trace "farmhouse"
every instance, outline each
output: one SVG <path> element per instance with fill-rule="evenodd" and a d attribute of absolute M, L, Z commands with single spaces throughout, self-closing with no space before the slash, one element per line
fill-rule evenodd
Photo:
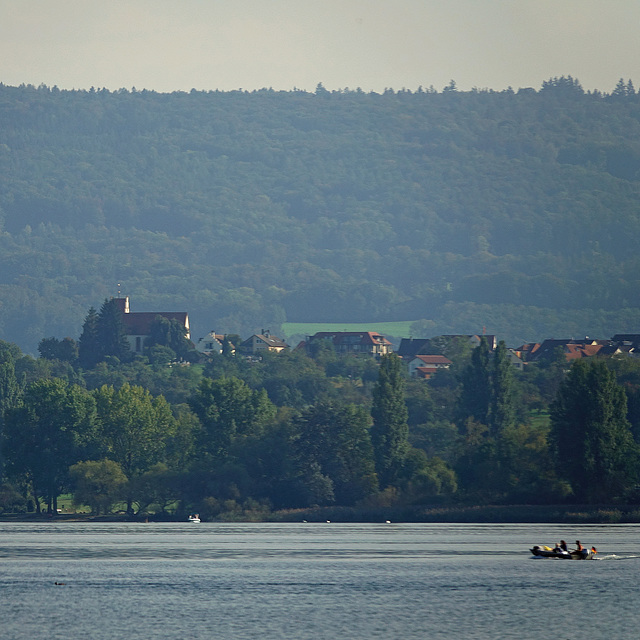
<path fill-rule="evenodd" d="M 440 369 L 447 369 L 451 366 L 452 361 L 441 355 L 418 355 L 409 361 L 408 366 L 409 374 L 413 377 L 428 379 Z"/>

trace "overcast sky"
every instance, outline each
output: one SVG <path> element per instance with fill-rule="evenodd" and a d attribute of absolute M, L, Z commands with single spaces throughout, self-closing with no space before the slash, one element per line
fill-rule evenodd
<path fill-rule="evenodd" d="M 164 91 L 199 89 L 314 89 L 320 81 L 329 89 L 361 87 L 364 91 L 435 86 L 439 91 L 453 78 L 460 89 L 538 87 L 551 76 L 570 75 L 579 79 L 585 89 L 612 90 L 620 76 L 640 84 L 640 0 L 101 0 L 0 0 L 0 81 L 13 86 L 23 83 L 55 85 L 61 88 L 144 88 Z"/>

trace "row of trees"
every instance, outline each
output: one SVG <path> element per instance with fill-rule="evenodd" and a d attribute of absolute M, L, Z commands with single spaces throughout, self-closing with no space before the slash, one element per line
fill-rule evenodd
<path fill-rule="evenodd" d="M 61 493 L 74 492 L 75 499 L 99 513 L 119 503 L 128 513 L 197 510 L 205 516 L 238 517 L 243 509 L 261 518 L 267 510 L 332 504 L 368 506 L 503 502 L 549 503 L 566 500 L 600 502 L 635 499 L 639 464 L 637 439 L 640 432 L 640 363 L 629 358 L 582 360 L 569 369 L 563 355 L 516 373 L 509 363 L 504 342 L 493 353 L 484 340 L 475 350 L 462 339 L 432 339 L 433 348 L 454 360 L 451 370 L 443 370 L 428 382 L 408 379 L 401 361 L 393 354 L 379 360 L 338 356 L 329 343 L 317 346 L 312 357 L 298 352 L 265 355 L 259 362 L 230 355 L 215 355 L 206 364 L 172 367 L 139 356 L 124 363 L 112 354 L 89 369 L 79 363 L 42 357 L 34 361 L 9 343 L 0 343 L 0 402 L 3 490 L 0 494 L 0 508 L 24 508 L 26 499 L 55 513 Z"/>
<path fill-rule="evenodd" d="M 189 396 L 188 404 L 170 406 L 162 395 L 153 398 L 145 388 L 125 382 L 117 388 L 106 384 L 92 390 L 56 377 L 43 376 L 24 386 L 16 372 L 15 351 L 7 348 L 3 353 L 5 380 L 2 402 L 2 447 L 6 476 L 28 491 L 38 505 L 41 496 L 49 512 L 56 512 L 59 493 L 75 486 L 78 496 L 98 511 L 119 496 L 129 513 L 155 503 L 165 507 L 170 501 L 196 505 L 204 499 L 255 498 L 279 506 L 303 506 L 332 503 L 351 504 L 376 492 L 380 485 L 374 461 L 388 458 L 383 449 L 396 448 L 402 455 L 394 453 L 384 465 L 383 488 L 399 477 L 408 446 L 406 420 L 399 436 L 392 434 L 396 427 L 390 415 L 380 415 L 375 422 L 379 441 L 374 444 L 369 433 L 371 419 L 364 407 L 351 403 L 337 403 L 325 397 L 299 411 L 274 405 L 264 388 L 255 390 L 236 376 L 202 377 Z M 378 404 L 393 396 L 402 399 L 402 381 L 395 356 L 381 362 L 381 377 L 389 377 L 391 382 L 379 383 L 374 392 Z M 167 493 L 159 497 L 160 487 Z"/>

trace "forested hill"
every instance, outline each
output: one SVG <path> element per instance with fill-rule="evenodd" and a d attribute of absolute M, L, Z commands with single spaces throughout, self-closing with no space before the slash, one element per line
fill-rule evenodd
<path fill-rule="evenodd" d="M 0 337 L 33 352 L 43 336 L 78 337 L 87 309 L 116 294 L 118 281 L 131 298 L 133 310 L 188 310 L 196 338 L 211 330 L 248 334 L 266 326 L 276 331 L 282 321 L 361 321 L 418 320 L 415 335 L 478 332 L 483 326 L 511 342 L 585 334 L 606 337 L 640 328 L 640 94 L 623 81 L 609 94 L 586 93 L 572 77 L 547 80 L 539 90 L 457 92 L 453 84 L 444 91 L 388 91 L 382 94 L 346 90 L 225 92 L 65 91 L 42 86 L 0 87 Z"/>

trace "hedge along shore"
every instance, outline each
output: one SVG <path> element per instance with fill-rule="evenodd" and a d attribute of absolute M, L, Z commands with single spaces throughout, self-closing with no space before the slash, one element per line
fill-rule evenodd
<path fill-rule="evenodd" d="M 383 523 L 388 521 L 398 523 L 479 523 L 530 524 L 551 523 L 574 524 L 640 524 L 640 505 L 487 505 L 481 506 L 438 507 L 400 507 L 378 508 L 330 507 L 276 511 L 268 513 L 220 514 L 209 522 L 278 522 L 283 523 L 310 522 Z M 143 522 L 186 522 L 186 517 L 167 514 L 149 514 L 132 516 L 120 515 L 60 514 L 56 515 L 29 513 L 15 514 L 0 514 L 0 522 Z"/>

